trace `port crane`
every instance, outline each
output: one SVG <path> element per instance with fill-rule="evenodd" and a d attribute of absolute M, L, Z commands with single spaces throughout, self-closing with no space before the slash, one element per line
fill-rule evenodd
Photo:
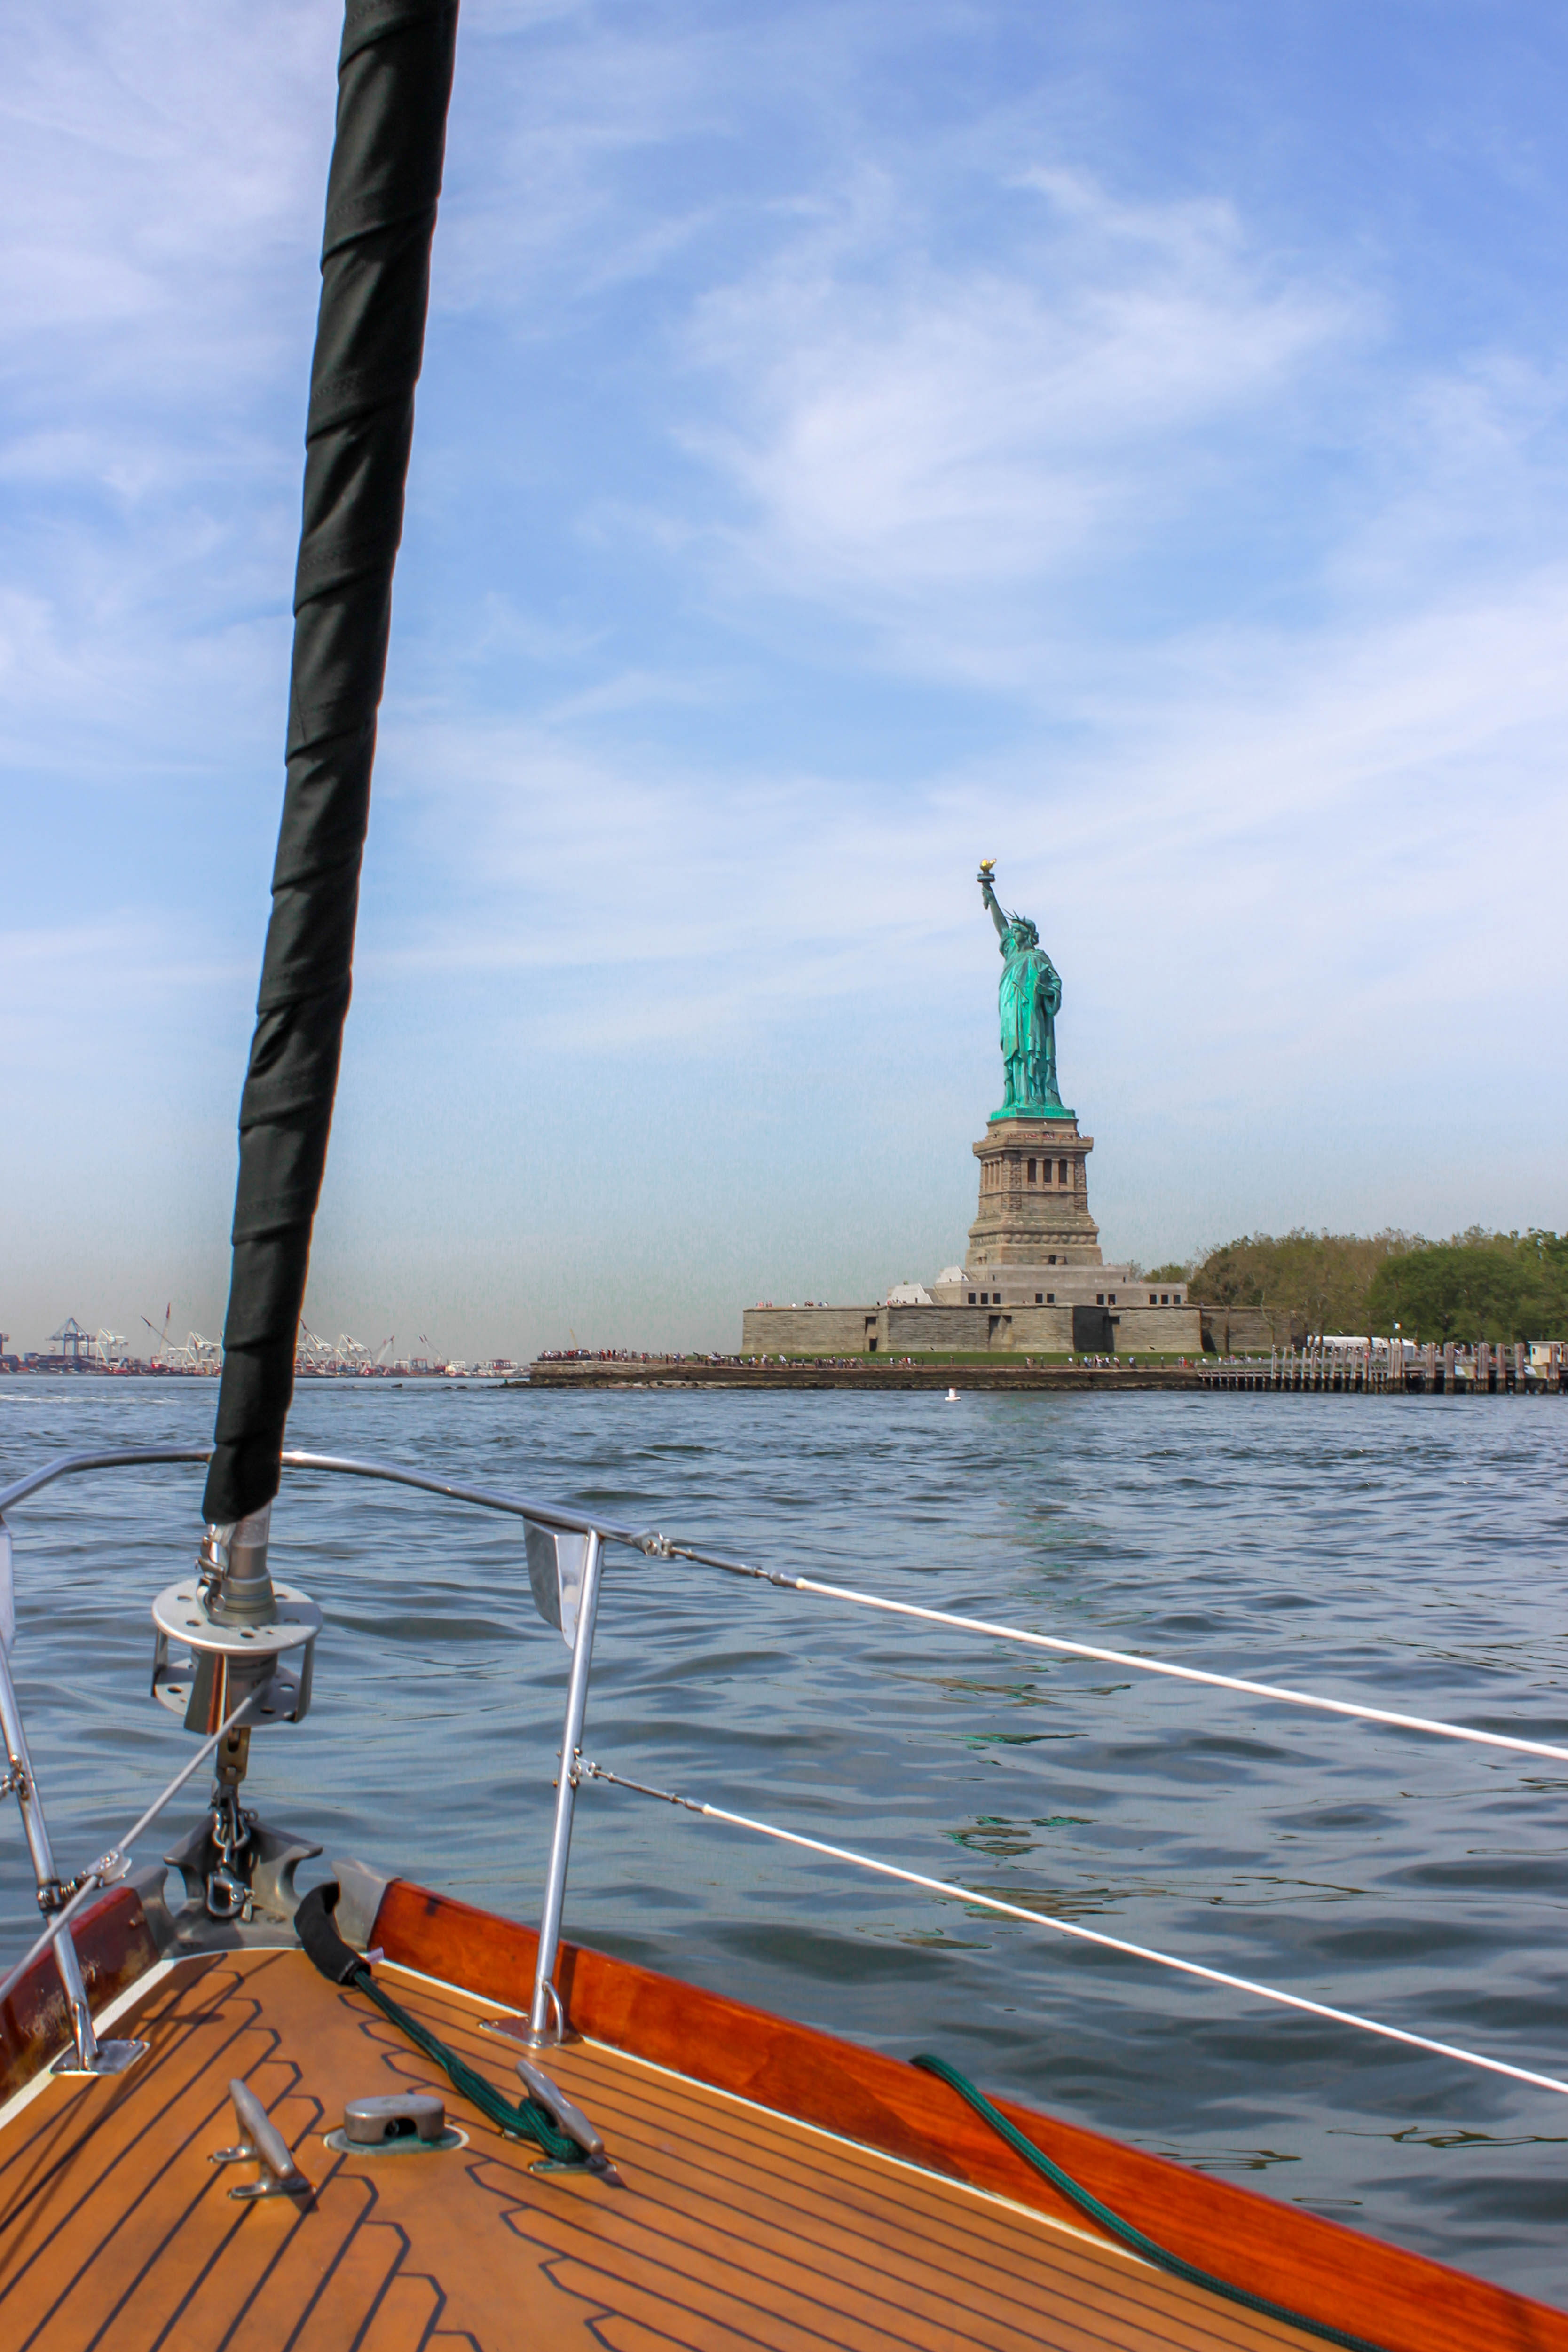
<path fill-rule="evenodd" d="M 333 1343 L 312 1332 L 301 1318 L 296 1353 L 296 1372 L 319 1374 L 347 1373 L 367 1376 L 383 1368 L 383 1360 L 395 1343 L 395 1334 L 390 1337 L 374 1351 L 349 1333 L 340 1333 Z"/>
<path fill-rule="evenodd" d="M 172 1318 L 172 1300 L 166 1307 L 165 1320 L 161 1331 L 144 1314 L 139 1318 L 158 1343 L 153 1359 L 154 1362 L 166 1361 L 169 1354 L 169 1336 Z"/>
<path fill-rule="evenodd" d="M 329 1345 L 314 1333 L 301 1318 L 296 1356 L 296 1368 L 298 1371 L 319 1374 L 336 1369 L 335 1352 Z"/>
<path fill-rule="evenodd" d="M 164 1360 L 166 1369 L 177 1371 L 214 1373 L 221 1370 L 224 1351 L 221 1341 L 204 1339 L 198 1331 L 190 1330 L 183 1344 L 172 1348 Z"/>
<path fill-rule="evenodd" d="M 92 1342 L 90 1336 L 73 1316 L 68 1318 L 60 1329 L 49 1335 L 49 1346 L 58 1348 L 62 1357 L 75 1368 L 89 1359 Z"/>

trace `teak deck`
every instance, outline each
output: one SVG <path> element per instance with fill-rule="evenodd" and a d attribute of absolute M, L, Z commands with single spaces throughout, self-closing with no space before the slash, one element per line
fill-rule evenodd
<path fill-rule="evenodd" d="M 620 2190 L 581 2177 L 530 2175 L 531 2148 L 508 2141 L 455 2097 L 448 2109 L 471 2143 L 446 2154 L 348 2158 L 322 2145 L 346 2095 L 430 2080 L 431 2068 L 363 1998 L 329 1987 L 298 1953 L 248 1953 L 183 1963 L 154 1987 L 136 2022 L 153 2047 L 131 2076 L 53 2084 L 16 2117 L 4 2145 L 0 2322 L 8 2347 L 88 2347 L 346 2346 L 384 2352 L 422 2346 L 810 2346 L 864 2347 L 1030 2345 L 1233 2347 L 1303 2343 L 1041 2220 L 594 2045 L 578 2044 L 551 2057 L 551 2070 L 604 2131 L 625 2180 Z M 209 2165 L 208 2150 L 234 2139 L 229 2075 L 248 2079 L 272 2111 L 317 2191 L 311 2210 L 276 2198 L 246 2208 L 227 2197 L 237 2170 Z M 497 2081 L 511 2074 L 507 2044 L 481 2032 L 482 2003 L 389 1972 L 400 1997 Z"/>
<path fill-rule="evenodd" d="M 559 1975 L 581 2040 L 543 2062 L 602 2130 L 625 2184 L 528 2170 L 535 2150 L 505 2137 L 473 2111 L 362 1996 L 328 1985 L 298 1951 L 225 1953 L 156 1969 L 115 2029 L 146 2037 L 151 2053 L 124 2077 L 44 2079 L 0 2126 L 0 2341 L 7 2350 L 272 2352 L 294 2346 L 371 2352 L 519 2352 L 591 2345 L 617 2352 L 844 2347 L 844 2352 L 1040 2346 L 1069 2352 L 1283 2352 L 1318 2341 L 1176 2281 L 1104 2243 L 941 2084 L 907 2066 L 601 1956 L 566 1948 Z M 1013 2105 L 1009 2112 L 1082 2179 L 1188 2258 L 1243 2282 L 1399 2352 L 1568 2352 L 1568 2321 L 1547 2308 Z M 375 1923 L 389 1989 L 497 2085 L 518 2092 L 499 2002 L 517 2006 L 534 1950 L 529 1931 L 394 1881 Z M 323 2145 L 347 2096 L 434 2082 L 469 2144 L 445 2153 L 350 2156 Z M 212 2167 L 208 2153 L 235 2138 L 229 2077 L 247 2079 L 274 2116 L 316 2192 L 305 2209 L 281 2198 L 239 2204 L 226 2191 L 254 2168 Z M 137 1940 L 121 1893 L 120 1934 Z"/>

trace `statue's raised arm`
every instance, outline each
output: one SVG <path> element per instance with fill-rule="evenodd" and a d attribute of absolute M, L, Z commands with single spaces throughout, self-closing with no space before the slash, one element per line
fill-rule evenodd
<path fill-rule="evenodd" d="M 977 878 L 982 888 L 983 902 L 989 912 L 999 939 L 1005 941 L 1009 935 L 1009 922 L 996 897 L 994 887 L 994 859 L 986 859 L 981 862 Z"/>

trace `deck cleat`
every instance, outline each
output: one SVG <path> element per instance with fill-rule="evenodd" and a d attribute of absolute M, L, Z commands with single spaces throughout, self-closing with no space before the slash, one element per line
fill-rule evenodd
<path fill-rule="evenodd" d="M 244 2081 L 231 2077 L 229 2087 L 239 2137 L 235 2145 L 212 2151 L 208 2160 L 216 2166 L 252 2161 L 258 2167 L 256 2179 L 232 2187 L 229 2197 L 245 2202 L 282 2194 L 303 2200 L 313 2197 L 312 2186 L 295 2162 L 293 2154 L 256 2093 Z"/>
<path fill-rule="evenodd" d="M 535 2173 L 586 2168 L 613 2186 L 622 2186 L 621 2178 L 608 2155 L 601 2137 L 587 2116 L 565 2095 L 550 2077 L 527 2059 L 516 2061 L 517 2071 L 530 2098 L 543 2108 L 555 2128 L 582 2151 L 585 2166 L 544 2157 L 528 2168 Z"/>

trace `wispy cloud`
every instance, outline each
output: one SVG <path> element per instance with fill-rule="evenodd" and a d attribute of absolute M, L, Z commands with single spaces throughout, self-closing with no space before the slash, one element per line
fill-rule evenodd
<path fill-rule="evenodd" d="M 1568 573 L 1528 579 L 1507 602 L 1458 604 L 1374 629 L 1193 638 L 1151 679 L 1125 655 L 1118 681 L 1103 664 L 1086 736 L 1044 768 L 1033 747 L 915 772 L 891 798 L 849 775 L 768 765 L 697 772 L 582 753 L 567 728 L 398 730 L 392 783 L 413 800 L 436 909 L 392 939 L 373 915 L 370 931 L 386 970 L 574 975 L 570 995 L 535 1006 L 538 1046 L 572 1051 L 621 1023 L 639 1043 L 718 1052 L 759 1027 L 785 1034 L 810 1005 L 893 999 L 914 1033 L 946 1034 L 955 999 L 985 1000 L 989 954 L 972 904 L 974 858 L 1003 848 L 1006 894 L 1045 917 L 1080 1007 L 1092 984 L 1099 1049 L 1113 1033 L 1207 1097 L 1230 1090 L 1240 1061 L 1252 1098 L 1328 1108 L 1343 1087 L 1374 1088 L 1396 1035 L 1403 1074 L 1439 1088 L 1458 1055 L 1482 1066 L 1468 1082 L 1485 1090 L 1545 1042 L 1541 1017 L 1497 1034 L 1521 989 L 1546 992 L 1556 948 L 1557 876 L 1568 846 L 1560 744 L 1568 712 Z M 1510 906 L 1507 953 L 1472 950 L 1487 908 Z"/>
<path fill-rule="evenodd" d="M 298 509 L 299 416 L 331 114 L 331 12 L 288 0 L 262 20 L 241 8 L 179 5 L 135 19 L 108 9 L 13 11 L 0 37 L 0 198 L 9 225 L 0 260 L 7 347 L 0 378 L 0 533 L 13 589 L 0 613 L 0 691 L 6 695 L 5 762 L 17 776 L 63 772 L 105 783 L 205 757 L 253 701 L 268 648 L 254 640 L 259 614 L 277 626 L 287 608 L 289 541 Z"/>
<path fill-rule="evenodd" d="M 937 252 L 939 225 L 915 178 L 862 171 L 762 268 L 702 299 L 691 331 L 693 361 L 725 379 L 727 422 L 689 428 L 686 444 L 725 471 L 753 512 L 735 540 L 768 583 L 799 594 L 889 608 L 1039 583 L 1127 555 L 1178 525 L 1183 507 L 1216 482 L 1215 427 L 1239 428 L 1355 334 L 1360 305 L 1251 251 L 1234 213 L 1220 204 L 1128 206 L 1082 173 L 1040 167 L 994 191 L 993 238 L 960 263 Z"/>

